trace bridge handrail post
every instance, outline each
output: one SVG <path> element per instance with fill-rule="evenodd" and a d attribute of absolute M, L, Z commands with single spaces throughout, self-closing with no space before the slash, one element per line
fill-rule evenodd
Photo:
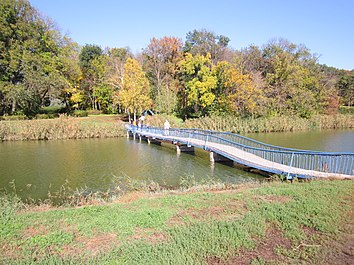
<path fill-rule="evenodd" d="M 294 153 L 295 152 L 292 152 L 291 157 L 290 164 L 289 165 L 289 169 L 291 169 L 293 163 Z M 287 175 L 287 179 L 292 179 L 292 177 L 290 177 L 290 170 L 289 170 Z"/>

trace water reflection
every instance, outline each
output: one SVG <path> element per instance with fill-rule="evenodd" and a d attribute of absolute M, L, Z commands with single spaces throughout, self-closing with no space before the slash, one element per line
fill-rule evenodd
<path fill-rule="evenodd" d="M 122 138 L 118 139 L 100 139 L 27 142 L 6 142 L 0 143 L 0 186 L 9 189 L 8 183 L 14 180 L 18 191 L 24 196 L 30 196 L 34 198 L 45 198 L 49 189 L 53 192 L 57 190 L 68 180 L 69 186 L 73 189 L 86 186 L 92 190 L 106 190 L 116 184 L 116 179 L 151 180 L 163 185 L 176 187 L 180 184 L 181 178 L 194 177 L 197 182 L 209 178 L 236 183 L 259 180 L 259 176 L 230 167 L 226 165 L 218 164 L 210 165 L 208 153 L 197 149 L 194 155 L 182 153 L 178 156 L 174 147 L 166 145 L 160 146 Z M 32 184 L 31 188 L 27 190 L 27 184 Z"/>

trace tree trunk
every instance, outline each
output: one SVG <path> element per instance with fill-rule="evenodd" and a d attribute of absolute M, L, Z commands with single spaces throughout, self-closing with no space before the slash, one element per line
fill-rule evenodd
<path fill-rule="evenodd" d="M 131 124 L 131 116 L 129 110 L 127 111 L 128 115 L 129 124 Z"/>
<path fill-rule="evenodd" d="M 11 114 L 13 114 L 16 110 L 16 100 L 14 99 L 13 98 L 12 103 Z"/>

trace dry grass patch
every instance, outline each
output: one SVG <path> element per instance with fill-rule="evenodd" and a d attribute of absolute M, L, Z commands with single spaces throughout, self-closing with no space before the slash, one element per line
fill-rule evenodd
<path fill-rule="evenodd" d="M 235 255 L 226 259 L 221 259 L 217 257 L 211 257 L 207 259 L 207 264 L 229 265 L 234 264 L 243 265 L 247 265 L 257 261 L 261 264 L 265 261 L 279 264 L 285 264 L 289 263 L 289 259 L 277 253 L 276 248 L 281 247 L 287 249 L 291 248 L 291 243 L 290 239 L 286 238 L 280 230 L 274 227 L 269 227 L 264 238 L 264 239 L 259 240 L 255 248 L 251 250 L 246 249 L 242 249 L 238 251 Z"/>

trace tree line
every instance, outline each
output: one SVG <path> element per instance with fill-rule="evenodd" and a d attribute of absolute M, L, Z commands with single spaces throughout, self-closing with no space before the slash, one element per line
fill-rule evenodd
<path fill-rule="evenodd" d="M 227 36 L 219 35 L 204 29 L 187 32 L 185 43 L 178 37 L 168 36 L 151 39 L 149 44 L 139 54 L 133 54 L 128 47 L 108 48 L 103 49 L 96 44 L 87 44 L 82 47 L 66 36 L 62 36 L 60 32 L 49 18 L 43 17 L 27 0 L 3 0 L 0 5 L 0 115 L 23 114 L 30 117 L 39 113 L 41 109 L 56 102 L 68 111 L 78 109 L 91 109 L 109 113 L 124 112 L 135 116 L 145 109 L 151 108 L 160 113 L 175 114 L 183 118 L 207 116 L 212 113 L 254 117 L 280 115 L 295 115 L 307 118 L 316 113 L 335 113 L 340 105 L 352 106 L 353 102 L 354 86 L 354 70 L 348 71 L 319 64 L 317 56 L 304 46 L 292 43 L 285 39 L 274 39 L 262 46 L 251 45 L 239 50 L 232 49 L 229 45 L 230 40 Z"/>

